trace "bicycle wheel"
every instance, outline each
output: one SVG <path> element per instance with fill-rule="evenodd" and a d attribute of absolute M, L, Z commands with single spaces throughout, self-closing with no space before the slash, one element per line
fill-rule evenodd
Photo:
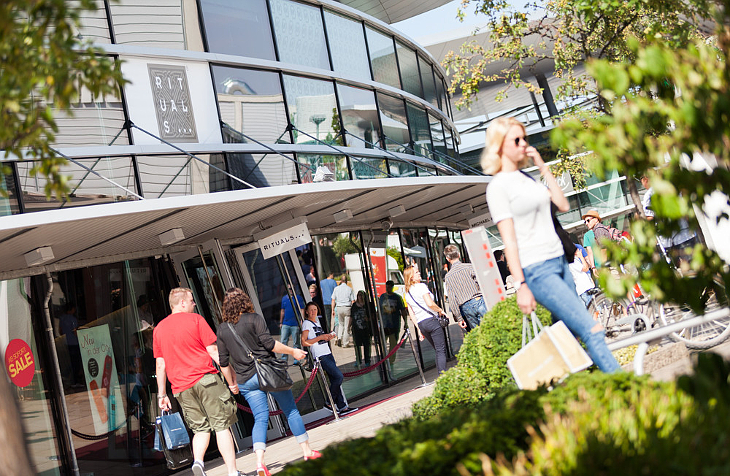
<path fill-rule="evenodd" d="M 714 320 L 695 327 L 682 329 L 681 331 L 669 334 L 669 337 L 676 342 L 684 343 L 689 349 L 708 349 L 718 345 L 726 341 L 730 336 L 730 320 L 723 319 L 721 320 Z M 678 322 L 695 316 L 691 311 L 686 311 L 678 306 L 668 305 L 662 304 L 659 309 L 659 318 L 662 325 Z M 711 307 L 707 307 L 708 313 Z"/>
<path fill-rule="evenodd" d="M 620 329 L 616 322 L 618 317 L 622 312 L 621 304 L 611 299 L 601 292 L 599 292 L 594 297 L 588 307 L 589 312 L 595 321 L 599 322 L 604 328 L 607 337 L 613 337 L 619 333 Z"/>

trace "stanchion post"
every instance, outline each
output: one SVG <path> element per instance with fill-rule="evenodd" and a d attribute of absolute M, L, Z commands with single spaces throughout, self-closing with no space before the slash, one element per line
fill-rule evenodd
<path fill-rule="evenodd" d="M 415 359 L 422 383 L 425 386 L 427 383 L 423 371 L 421 364 L 416 351 L 415 345 L 413 341 L 412 336 L 408 327 L 406 327 L 405 332 L 407 333 L 409 342 Z"/>
<path fill-rule="evenodd" d="M 324 382 L 324 388 L 332 409 L 336 421 L 340 420 L 336 403 L 334 401 L 330 391 L 328 377 L 325 376 L 326 372 L 322 371 L 317 373 Z"/>

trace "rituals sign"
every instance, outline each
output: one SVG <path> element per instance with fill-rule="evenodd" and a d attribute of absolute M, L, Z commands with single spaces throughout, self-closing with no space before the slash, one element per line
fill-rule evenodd
<path fill-rule="evenodd" d="M 157 121 L 161 138 L 173 142 L 198 142 L 195 120 L 191 101 L 189 85 L 185 67 L 169 65 L 148 64 L 148 69 Z"/>

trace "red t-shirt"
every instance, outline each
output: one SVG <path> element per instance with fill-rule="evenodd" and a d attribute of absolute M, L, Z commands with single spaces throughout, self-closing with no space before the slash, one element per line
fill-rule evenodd
<path fill-rule="evenodd" d="M 215 343 L 217 339 L 216 335 L 202 316 L 194 313 L 173 313 L 168 316 L 157 325 L 153 332 L 153 350 L 155 359 L 161 357 L 165 359 L 166 374 L 171 384 L 173 393 L 178 393 L 190 388 L 208 373 L 218 373 L 205 347 Z"/>

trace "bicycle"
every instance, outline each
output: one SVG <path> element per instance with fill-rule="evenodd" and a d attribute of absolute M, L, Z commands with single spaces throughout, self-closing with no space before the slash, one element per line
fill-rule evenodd
<path fill-rule="evenodd" d="M 614 300 L 605 295 L 600 288 L 594 288 L 588 291 L 593 297 L 588 306 L 589 311 L 595 320 L 603 326 L 607 337 L 614 338 L 625 332 L 633 334 L 660 325 L 658 320 L 657 303 L 648 298 L 638 289 L 633 295 L 632 299 L 624 298 Z"/>

